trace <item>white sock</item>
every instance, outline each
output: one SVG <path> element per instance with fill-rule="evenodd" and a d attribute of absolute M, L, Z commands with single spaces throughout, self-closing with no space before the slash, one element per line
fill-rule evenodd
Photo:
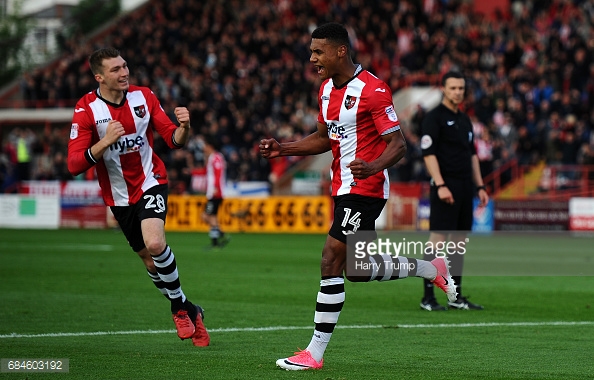
<path fill-rule="evenodd" d="M 431 281 L 435 279 L 437 275 L 437 268 L 429 261 L 421 260 L 417 260 L 417 272 L 416 276 L 418 277 L 422 277 L 423 278 Z"/>
<path fill-rule="evenodd" d="M 310 352 L 313 358 L 318 362 L 322 360 L 325 350 L 330 340 L 332 333 L 325 333 L 314 330 L 314 333 L 310 342 L 306 350 Z"/>

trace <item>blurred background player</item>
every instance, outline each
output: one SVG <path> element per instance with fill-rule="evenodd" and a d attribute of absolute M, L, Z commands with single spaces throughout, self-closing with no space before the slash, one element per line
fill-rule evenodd
<path fill-rule="evenodd" d="M 224 188 L 226 181 L 226 162 L 223 154 L 219 152 L 219 145 L 216 139 L 211 135 L 206 135 L 204 138 L 204 153 L 206 162 L 207 176 L 207 186 L 206 191 L 207 203 L 203 215 L 203 219 L 210 225 L 209 236 L 211 240 L 211 248 L 222 247 L 229 243 L 230 237 L 220 230 L 218 219 L 218 210 L 224 198 Z"/>
<path fill-rule="evenodd" d="M 190 127 L 190 115 L 186 107 L 176 107 L 174 112 L 180 127 L 174 124 L 164 112 L 156 96 L 149 88 L 130 85 L 128 64 L 115 48 L 103 48 L 92 53 L 89 59 L 90 68 L 99 87 L 83 96 L 75 105 L 68 148 L 68 169 L 74 176 L 95 167 L 104 202 L 112 211 L 131 247 L 143 261 L 150 277 L 155 285 L 170 302 L 174 321 L 180 340 L 191 338 L 195 346 L 209 346 L 210 339 L 202 321 L 203 313 L 201 307 L 189 301 L 182 290 L 175 258 L 173 252 L 166 242 L 164 228 L 167 211 L 167 177 L 165 165 L 153 150 L 153 130 L 160 134 L 169 147 L 175 149 L 181 148 L 187 143 Z"/>

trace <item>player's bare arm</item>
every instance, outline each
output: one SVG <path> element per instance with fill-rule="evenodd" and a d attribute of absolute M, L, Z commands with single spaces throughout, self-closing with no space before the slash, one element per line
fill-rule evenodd
<path fill-rule="evenodd" d="M 355 179 L 364 179 L 381 171 L 397 163 L 405 154 L 407 149 L 405 140 L 401 130 L 382 136 L 387 145 L 381 155 L 375 160 L 369 163 L 361 159 L 357 158 L 347 165 Z"/>
<path fill-rule="evenodd" d="M 301 140 L 293 142 L 284 143 L 280 143 L 274 139 L 262 139 L 260 142 L 259 147 L 262 157 L 270 159 L 281 156 L 303 156 L 320 154 L 330 150 L 330 141 L 327 132 L 327 128 L 323 123 L 318 123 L 318 130 Z"/>
<path fill-rule="evenodd" d="M 119 121 L 115 120 L 110 120 L 106 129 L 106 133 L 104 137 L 98 142 L 91 147 L 91 155 L 97 159 L 103 156 L 104 152 L 112 145 L 118 141 L 120 137 L 124 135 L 125 131 L 123 125 Z"/>
<path fill-rule="evenodd" d="M 179 124 L 179 128 L 175 129 L 174 139 L 177 143 L 181 145 L 185 145 L 189 138 L 190 130 L 190 113 L 186 107 L 177 107 L 174 109 L 174 113 Z"/>

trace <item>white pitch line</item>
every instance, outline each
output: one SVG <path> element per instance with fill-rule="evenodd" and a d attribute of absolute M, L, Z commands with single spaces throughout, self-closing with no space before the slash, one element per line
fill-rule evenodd
<path fill-rule="evenodd" d="M 496 322 L 474 323 L 448 324 L 413 324 L 391 325 L 351 325 L 337 326 L 338 329 L 369 329 L 392 328 L 403 328 L 407 329 L 422 328 L 474 328 L 497 327 L 521 327 L 562 326 L 594 326 L 594 321 L 552 321 L 548 322 Z M 13 338 L 30 338 L 63 337 L 98 336 L 113 335 L 130 335 L 153 334 L 166 334 L 175 333 L 175 330 L 132 330 L 128 331 L 108 331 L 88 332 L 66 333 L 23 334 L 15 333 L 0 335 L 0 339 Z M 272 326 L 268 327 L 222 328 L 208 329 L 210 333 L 227 332 L 239 332 L 276 331 L 299 330 L 312 329 L 314 326 Z"/>

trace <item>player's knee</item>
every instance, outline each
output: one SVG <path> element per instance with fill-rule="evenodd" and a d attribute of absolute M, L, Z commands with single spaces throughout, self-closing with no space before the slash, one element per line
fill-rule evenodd
<path fill-rule="evenodd" d="M 145 239 L 145 244 L 147 249 L 153 257 L 160 254 L 164 251 L 166 247 L 166 243 L 163 239 L 155 238 L 147 238 L 149 239 Z"/>

